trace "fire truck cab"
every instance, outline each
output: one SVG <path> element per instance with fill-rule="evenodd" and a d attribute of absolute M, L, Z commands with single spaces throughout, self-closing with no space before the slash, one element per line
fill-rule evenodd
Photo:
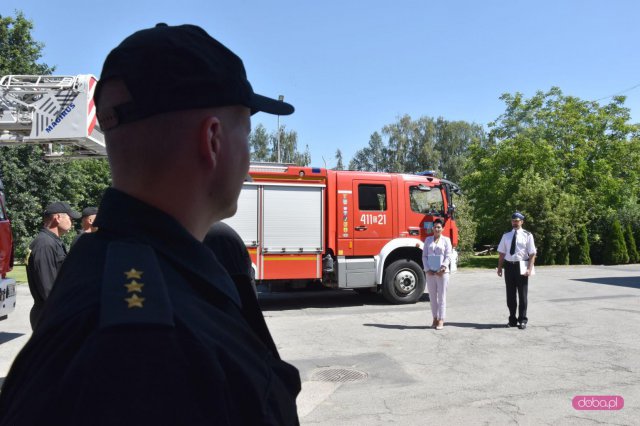
<path fill-rule="evenodd" d="M 459 188 L 454 184 L 434 176 L 351 171 L 336 171 L 319 168 L 263 164 L 252 164 L 250 171 L 252 181 L 245 183 L 239 199 L 237 214 L 225 221 L 239 232 L 251 254 L 257 283 L 287 282 L 297 286 L 304 282 L 319 283 L 329 287 L 354 289 L 359 292 L 380 291 L 391 303 L 414 303 L 424 294 L 425 280 L 421 258 L 424 239 L 432 233 L 432 222 L 436 217 L 444 220 L 444 235 L 450 237 L 453 245 L 457 245 L 458 235 L 451 197 Z"/>

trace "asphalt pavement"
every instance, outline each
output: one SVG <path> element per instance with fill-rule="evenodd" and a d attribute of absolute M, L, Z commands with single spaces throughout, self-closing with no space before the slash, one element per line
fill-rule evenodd
<path fill-rule="evenodd" d="M 302 425 L 419 425 L 432 424 L 455 425 L 545 425 L 640 424 L 640 340 L 638 336 L 640 313 L 640 265 L 618 266 L 559 266 L 537 267 L 537 274 L 529 280 L 529 327 L 525 330 L 506 327 L 508 313 L 503 280 L 490 270 L 461 270 L 452 275 L 448 293 L 447 317 L 444 330 L 430 329 L 431 316 L 427 294 L 416 305 L 388 305 L 380 295 L 361 296 L 349 290 L 301 291 L 260 294 L 260 300 L 269 326 L 283 358 L 299 368 L 304 386 L 297 402 Z M 30 336 L 29 313 L 32 303 L 27 285 L 19 285 L 17 310 L 0 324 L 0 382 L 5 377 L 14 358 Z M 607 410 L 580 410 L 573 407 L 575 401 L 594 405 L 607 397 L 617 397 Z"/>

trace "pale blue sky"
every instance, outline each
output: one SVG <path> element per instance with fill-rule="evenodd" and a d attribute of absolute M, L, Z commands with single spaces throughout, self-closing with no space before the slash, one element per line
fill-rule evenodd
<path fill-rule="evenodd" d="M 415 0 L 321 1 L 288 0 L 179 1 L 141 0 L 81 1 L 1 0 L 0 15 L 9 16 L 18 8 L 35 23 L 34 38 L 45 43 L 43 62 L 57 67 L 56 74 L 99 74 L 106 54 L 131 32 L 163 22 L 170 24 L 194 23 L 202 27 L 242 57 L 255 92 L 276 98 L 281 94 L 297 108 L 293 116 L 281 117 L 281 124 L 298 132 L 301 151 L 308 144 L 314 166 L 335 166 L 335 149 L 341 149 L 346 163 L 357 150 L 367 146 L 371 134 L 402 115 L 442 117 L 449 120 L 464 120 L 485 125 L 504 112 L 504 105 L 498 98 L 503 93 L 521 92 L 527 97 L 556 85 L 566 94 L 593 101 L 636 87 L 624 93 L 634 122 L 640 122 L 640 2 L 633 0 L 441 1 Z M 263 123 L 270 132 L 277 128 L 277 117 L 260 113 L 254 116 L 253 124 Z"/>

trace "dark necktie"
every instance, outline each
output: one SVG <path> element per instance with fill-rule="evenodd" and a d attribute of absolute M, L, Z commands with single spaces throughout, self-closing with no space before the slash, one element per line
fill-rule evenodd
<path fill-rule="evenodd" d="M 516 247 L 516 242 L 517 232 L 518 231 L 514 230 L 514 234 L 512 240 L 510 250 L 510 255 L 514 255 Z"/>

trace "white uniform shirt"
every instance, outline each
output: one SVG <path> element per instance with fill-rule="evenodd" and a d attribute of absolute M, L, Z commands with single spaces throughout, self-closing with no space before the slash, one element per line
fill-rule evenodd
<path fill-rule="evenodd" d="M 515 229 L 514 230 L 504 233 L 497 250 L 500 254 L 505 254 L 505 260 L 510 261 L 515 261 L 528 260 L 530 256 L 536 254 L 536 247 L 535 247 L 533 234 L 523 229 L 517 230 L 516 245 L 514 255 L 509 254 Z"/>
<path fill-rule="evenodd" d="M 437 243 L 436 243 L 433 236 L 430 236 L 425 239 L 422 258 L 423 266 L 423 270 L 428 270 L 427 256 L 442 256 L 442 260 L 441 264 L 449 269 L 451 260 L 452 246 L 450 238 L 441 235 Z"/>

